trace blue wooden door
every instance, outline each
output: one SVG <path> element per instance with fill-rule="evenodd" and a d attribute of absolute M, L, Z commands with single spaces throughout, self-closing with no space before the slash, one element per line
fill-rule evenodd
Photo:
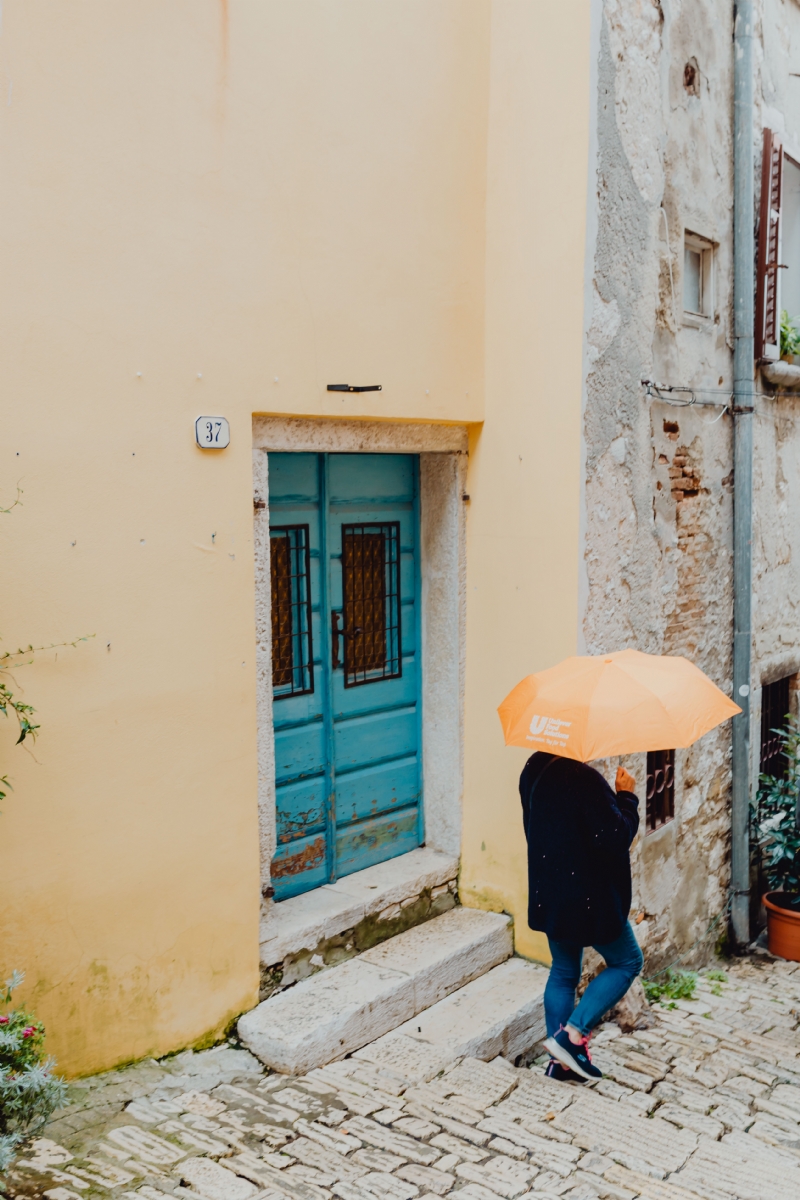
<path fill-rule="evenodd" d="M 276 764 L 277 851 L 271 869 L 277 899 L 286 898 L 410 850 L 422 842 L 418 628 L 418 459 L 407 455 L 348 455 L 270 454 L 269 477 L 274 721 Z"/>

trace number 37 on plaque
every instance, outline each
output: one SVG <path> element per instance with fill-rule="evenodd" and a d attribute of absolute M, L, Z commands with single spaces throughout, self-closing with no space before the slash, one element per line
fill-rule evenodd
<path fill-rule="evenodd" d="M 218 416 L 199 416 L 195 423 L 195 432 L 197 445 L 204 449 L 224 449 L 230 444 L 230 429 L 228 419 Z"/>

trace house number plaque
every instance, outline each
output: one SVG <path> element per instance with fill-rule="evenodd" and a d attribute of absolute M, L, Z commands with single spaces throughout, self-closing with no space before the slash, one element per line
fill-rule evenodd
<path fill-rule="evenodd" d="M 224 449 L 230 444 L 230 429 L 228 419 L 218 416 L 199 416 L 195 423 L 196 442 L 198 446 L 204 449 Z"/>

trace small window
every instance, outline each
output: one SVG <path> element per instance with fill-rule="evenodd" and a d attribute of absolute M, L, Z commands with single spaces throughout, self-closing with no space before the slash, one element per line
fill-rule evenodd
<path fill-rule="evenodd" d="M 686 245 L 684 257 L 684 310 L 698 314 L 703 313 L 703 288 L 702 251 Z"/>
<path fill-rule="evenodd" d="M 699 236 L 687 231 L 684 236 L 683 303 L 685 324 L 704 325 L 713 318 L 714 310 L 713 279 L 713 243 Z"/>
<path fill-rule="evenodd" d="M 786 677 L 763 686 L 762 693 L 760 766 L 760 773 L 780 777 L 785 775 L 787 764 L 780 737 L 780 732 L 785 729 L 790 708 L 790 691 L 791 677 Z"/>
<path fill-rule="evenodd" d="M 674 749 L 650 752 L 647 756 L 646 809 L 646 820 L 647 832 L 654 831 L 674 818 L 674 767 L 675 753 Z"/>
<path fill-rule="evenodd" d="M 796 324 L 800 323 L 800 167 L 792 160 L 785 156 L 783 171 L 783 201 L 781 217 L 782 224 L 780 262 L 785 265 L 780 269 L 778 279 L 780 296 L 779 301 L 781 310 L 786 310 Z"/>

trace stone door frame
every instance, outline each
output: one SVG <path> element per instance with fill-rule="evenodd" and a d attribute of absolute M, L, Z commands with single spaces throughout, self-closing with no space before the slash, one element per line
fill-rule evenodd
<path fill-rule="evenodd" d="M 463 728 L 466 624 L 465 517 L 464 489 L 466 477 L 468 439 L 467 426 L 268 416 L 253 417 L 254 543 L 255 552 L 259 831 L 262 891 L 270 888 L 270 868 L 276 845 L 275 798 L 275 761 L 272 702 L 268 465 L 270 452 L 357 453 L 404 453 L 420 455 L 420 534 L 422 665 L 422 766 L 425 845 L 456 857 L 460 854 L 463 777 Z"/>

